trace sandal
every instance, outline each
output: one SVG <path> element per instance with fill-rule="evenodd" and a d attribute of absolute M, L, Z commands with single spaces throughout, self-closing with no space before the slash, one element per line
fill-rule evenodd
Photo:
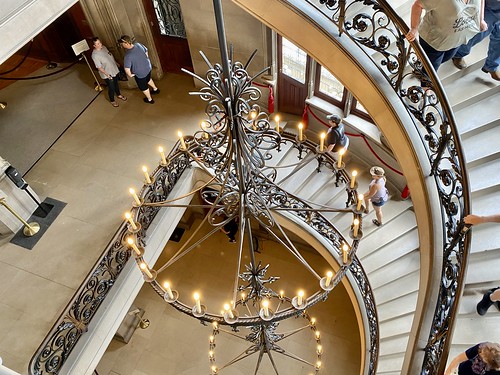
<path fill-rule="evenodd" d="M 127 97 L 123 96 L 124 95 L 120 95 L 117 97 L 123 101 L 127 101 Z"/>
<path fill-rule="evenodd" d="M 113 105 L 111 106 L 115 107 L 119 107 L 118 103 L 115 101 L 114 101 L 110 103 Z"/>
<path fill-rule="evenodd" d="M 381 224 L 377 219 L 373 219 L 372 222 L 378 227 L 382 226 L 382 222 Z"/>

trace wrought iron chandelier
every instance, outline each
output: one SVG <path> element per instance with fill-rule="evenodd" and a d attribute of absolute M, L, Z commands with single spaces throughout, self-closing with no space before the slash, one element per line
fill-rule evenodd
<path fill-rule="evenodd" d="M 129 233 L 126 240 L 145 279 L 165 301 L 178 310 L 196 318 L 205 324 L 212 324 L 213 333 L 210 339 L 209 357 L 212 375 L 250 355 L 259 353 L 255 373 L 257 375 L 263 355 L 268 355 L 275 372 L 279 373 L 273 357 L 274 352 L 310 365 L 317 374 L 321 367 L 322 348 L 315 320 L 308 315 L 306 309 L 324 300 L 345 275 L 362 235 L 363 197 L 356 194 L 357 182 L 346 171 L 341 152 L 336 160 L 326 153 L 323 135 L 318 146 L 307 139 L 300 126 L 297 135 L 284 132 L 277 123 L 273 127 L 268 115 L 255 103 L 260 97 L 260 91 L 252 82 L 268 68 L 251 77 L 246 70 L 256 53 L 255 51 L 246 64 L 233 61 L 232 47 L 228 54 L 220 0 L 213 0 L 221 55 L 221 64 L 213 64 L 200 52 L 209 69 L 204 77 L 185 71 L 205 85 L 199 91 L 190 93 L 206 101 L 206 117 L 195 134 L 185 137 L 180 131 L 178 145 L 167 158 L 160 147 L 161 161 L 152 175 L 144 168 L 145 182 L 139 197 L 133 189 L 129 190 L 134 199 L 134 208 L 126 215 Z M 202 204 L 197 206 L 209 211 L 194 232 L 199 238 L 192 235 L 166 263 L 153 270 L 144 260 L 145 242 L 141 222 L 145 222 L 146 210 L 164 207 L 192 207 L 177 202 L 186 195 L 164 201 L 154 201 L 154 191 L 168 188 L 159 176 L 175 163 L 194 165 L 207 173 L 208 181 L 187 195 L 199 194 Z M 184 296 L 175 289 L 175 281 L 168 280 L 169 271 L 186 255 L 194 251 L 205 241 L 227 225 L 236 226 L 237 265 L 233 285 L 223 287 L 231 289 L 232 299 L 221 306 L 214 306 L 197 292 L 191 296 Z M 269 162 L 286 144 L 297 149 L 299 161 L 296 168 L 316 160 L 318 164 L 317 169 L 327 168 L 333 172 L 337 186 L 345 183 L 346 200 L 344 208 L 318 206 L 294 196 L 279 185 L 277 168 Z M 302 289 L 290 296 L 281 290 L 274 290 L 271 285 L 281 278 L 267 275 L 270 267 L 258 260 L 253 231 L 256 226 L 295 258 L 317 281 L 317 290 L 308 296 Z M 339 266 L 322 276 L 305 259 L 279 222 L 291 214 L 321 234 L 329 242 L 330 250 Z M 224 331 L 220 326 L 230 326 L 235 336 L 242 326 L 250 329 L 250 334 L 239 336 L 251 346 L 240 355 L 219 367 L 215 363 L 214 344 L 215 336 Z M 316 340 L 316 362 L 307 361 L 281 347 L 278 342 L 297 331 L 311 328 Z M 321 213 L 325 212 L 349 212 L 353 217 L 350 234 L 351 244 Z M 279 322 L 292 317 L 303 317 L 308 324 L 290 333 L 277 333 Z M 244 263 L 244 253 L 249 261 L 248 265 Z M 165 280 L 160 280 L 159 274 L 166 275 Z"/>

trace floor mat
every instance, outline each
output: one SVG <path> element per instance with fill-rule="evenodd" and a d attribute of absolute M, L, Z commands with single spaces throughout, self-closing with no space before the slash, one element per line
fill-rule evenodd
<path fill-rule="evenodd" d="M 40 229 L 37 233 L 30 237 L 24 236 L 23 231 L 24 227 L 19 230 L 9 242 L 32 251 L 33 248 L 54 221 L 62 211 L 66 205 L 66 203 L 47 197 L 41 204 L 27 222 L 30 223 L 35 222 L 40 225 Z M 43 213 L 43 209 L 47 211 Z M 36 216 L 37 214 L 41 216 Z"/>
<path fill-rule="evenodd" d="M 97 96 L 99 93 L 94 90 L 94 79 L 87 65 L 79 62 L 66 70 L 48 77 L 18 81 L 0 91 L 0 102 L 7 102 L 7 107 L 0 111 L 0 156 L 7 160 L 24 176 L 32 167 Z M 44 67 L 29 76 L 38 76 L 54 72 L 65 66 L 61 64 L 57 68 L 49 70 Z"/>

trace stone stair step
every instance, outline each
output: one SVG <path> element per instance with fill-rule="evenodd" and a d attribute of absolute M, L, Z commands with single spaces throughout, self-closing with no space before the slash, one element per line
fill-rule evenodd
<path fill-rule="evenodd" d="M 374 249 L 379 248 L 391 242 L 396 238 L 398 238 L 408 232 L 416 226 L 414 214 L 411 210 L 407 210 L 393 217 L 385 216 L 386 212 L 384 212 L 384 223 L 383 227 L 376 227 L 370 220 L 376 216 L 374 214 L 363 217 L 364 223 L 363 227 L 364 241 L 360 244 L 360 248 Z M 368 250 L 364 250 L 360 253 L 364 256 L 368 255 Z M 388 208 L 390 204 L 383 206 Z"/>
<path fill-rule="evenodd" d="M 359 252 L 358 254 L 365 270 L 365 272 L 370 273 L 392 262 L 396 259 L 400 258 L 413 251 L 419 250 L 418 231 L 415 227 L 403 235 L 394 240 L 378 248 L 363 257 Z"/>
<path fill-rule="evenodd" d="M 485 98 L 487 98 L 499 92 L 500 92 L 500 85 L 489 76 L 479 69 L 477 69 L 465 75 L 446 84 L 445 89 L 448 98 L 452 106 L 455 111 L 465 108 Z M 467 90 L 467 95 L 464 95 L 464 90 Z"/>
<path fill-rule="evenodd" d="M 486 315 L 472 318 L 459 316 L 456 322 L 453 338 L 454 345 L 456 344 L 472 346 L 480 342 L 488 341 L 493 342 L 500 342 L 500 331 L 498 328 L 498 324 L 500 316 L 500 313 L 492 308 Z"/>
<path fill-rule="evenodd" d="M 392 300 L 398 299 L 400 295 L 404 295 L 418 291 L 419 283 L 420 279 L 420 275 L 418 270 L 410 273 L 397 279 L 388 282 L 382 285 L 375 288 L 373 285 L 375 297 L 377 304 L 382 304 Z"/>
<path fill-rule="evenodd" d="M 500 155 L 500 127 L 494 127 L 462 141 L 463 148 L 468 165 L 468 167 L 474 167 L 474 166 L 498 159 Z"/>
<path fill-rule="evenodd" d="M 420 257 L 418 252 L 413 252 L 408 254 L 404 257 L 398 259 L 384 267 L 373 272 L 369 276 L 369 280 L 371 285 L 374 290 L 385 284 L 389 283 L 394 280 L 397 280 L 406 276 L 420 268 Z"/>
<path fill-rule="evenodd" d="M 498 250 L 500 246 L 500 232 L 498 229 L 498 224 L 492 223 L 477 226 L 472 228 L 472 232 L 471 253 L 478 253 L 483 251 L 494 250 Z"/>
<path fill-rule="evenodd" d="M 377 374 L 382 374 L 386 375 L 395 374 L 401 374 L 401 370 L 403 363 L 404 359 L 404 355 L 398 354 L 394 354 L 392 355 L 388 355 L 380 356 L 379 358 L 377 370 Z"/>
<path fill-rule="evenodd" d="M 465 76 L 481 69 L 484 63 L 487 53 L 489 37 L 485 39 L 476 45 L 474 47 L 471 51 L 471 53 L 464 58 L 468 66 L 467 68 L 463 69 L 459 69 L 455 66 L 451 60 L 443 64 L 439 69 L 439 75 L 443 84 L 445 85 L 445 87 L 449 84 L 461 79 Z"/>
<path fill-rule="evenodd" d="M 466 278 L 466 284 L 491 282 L 499 280 L 498 273 L 498 269 L 500 269 L 500 259 L 498 251 L 484 251 L 486 252 L 477 253 L 472 255 L 469 260 L 468 268 Z"/>
<path fill-rule="evenodd" d="M 411 314 L 415 311 L 418 293 L 416 291 L 406 295 L 402 295 L 398 298 L 377 306 L 379 321 L 380 323 L 388 321 L 393 320 L 398 317 L 404 315 Z"/>
<path fill-rule="evenodd" d="M 388 321 L 380 323 L 380 334 L 382 338 L 389 338 L 395 336 L 408 335 L 408 332 L 410 332 L 413 320 L 413 312 L 412 314 L 404 315 Z"/>
<path fill-rule="evenodd" d="M 408 335 L 403 335 L 401 336 L 397 336 L 386 339 L 382 339 L 380 343 L 380 350 L 379 352 L 380 356 L 384 356 L 399 353 L 404 353 L 406 349 L 408 342 Z"/>
<path fill-rule="evenodd" d="M 496 93 L 473 104 L 465 108 L 455 112 L 455 116 L 462 140 L 482 132 L 498 125 L 500 125 L 500 120 L 498 104 L 500 101 L 500 93 Z"/>
<path fill-rule="evenodd" d="M 470 187 L 472 192 L 476 193 L 483 190 L 489 189 L 495 187 L 498 191 L 498 186 L 500 183 L 500 160 L 497 159 L 468 168 L 469 174 L 468 173 Z M 500 143 L 500 130 L 498 136 L 499 136 L 498 140 Z"/>

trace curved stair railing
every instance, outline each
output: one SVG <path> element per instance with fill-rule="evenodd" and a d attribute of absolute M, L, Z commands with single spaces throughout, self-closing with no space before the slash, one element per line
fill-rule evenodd
<path fill-rule="evenodd" d="M 365 54 L 368 60 L 372 62 L 384 76 L 414 120 L 414 124 L 419 134 L 428 156 L 430 165 L 430 175 L 434 177 L 441 206 L 443 234 L 443 258 L 441 278 L 432 326 L 430 330 L 420 374 L 441 374 L 444 369 L 449 348 L 451 344 L 451 334 L 464 284 L 470 238 L 462 219 L 470 210 L 470 194 L 465 159 L 453 113 L 440 81 L 419 44 L 415 42 L 409 43 L 405 38 L 408 28 L 404 21 L 400 18 L 385 0 L 356 0 L 352 1 L 340 0 L 302 0 L 320 11 L 338 27 L 340 38 L 344 35 L 352 40 Z M 422 77 L 427 73 L 431 83 L 431 89 L 427 92 L 415 82 L 415 77 Z"/>
<path fill-rule="evenodd" d="M 29 364 L 29 374 L 33 375 L 56 374 L 60 372 L 78 341 L 87 331 L 90 323 L 130 258 L 132 250 L 126 244 L 126 238 L 129 233 L 125 221 L 118 229 L 105 249 L 101 257 L 94 266 L 41 344 Z M 146 203 L 135 207 L 131 211 L 134 221 L 140 224 L 137 240 L 139 244 L 145 245 L 145 238 L 149 227 L 161 208 L 160 202 L 165 201 L 180 178 L 193 161 L 188 155 L 196 153 L 197 144 L 186 141 L 189 146 L 187 150 L 181 149 L 178 143 L 168 156 L 168 165 L 160 164 L 153 172 L 154 182 L 149 185 L 144 185 L 138 197 Z M 368 326 L 369 346 L 368 375 L 375 375 L 379 344 L 379 325 L 373 293 L 366 274 L 355 254 L 360 239 L 354 239 L 350 253 L 351 263 L 341 263 L 336 283 L 349 271 L 356 283 L 364 306 Z M 322 209 L 314 209 L 283 189 L 273 191 L 277 205 L 284 211 L 290 211 L 293 215 L 330 244 L 330 250 L 335 252 L 337 259 L 342 258 L 341 244 L 346 242 L 338 229 L 319 213 Z M 337 161 L 328 154 L 318 152 L 318 145 L 308 140 L 298 142 L 296 135 L 282 131 L 279 145 L 291 144 L 297 150 L 299 159 L 306 155 L 313 155 L 318 164 L 316 172 L 320 173 L 324 169 L 333 174 L 337 184 L 345 184 L 347 193 L 346 208 L 337 210 L 325 209 L 325 211 L 354 212 L 357 194 L 355 189 L 350 188 L 350 177 L 345 170 L 336 168 Z M 158 288 L 152 283 L 153 288 L 158 292 Z"/>

